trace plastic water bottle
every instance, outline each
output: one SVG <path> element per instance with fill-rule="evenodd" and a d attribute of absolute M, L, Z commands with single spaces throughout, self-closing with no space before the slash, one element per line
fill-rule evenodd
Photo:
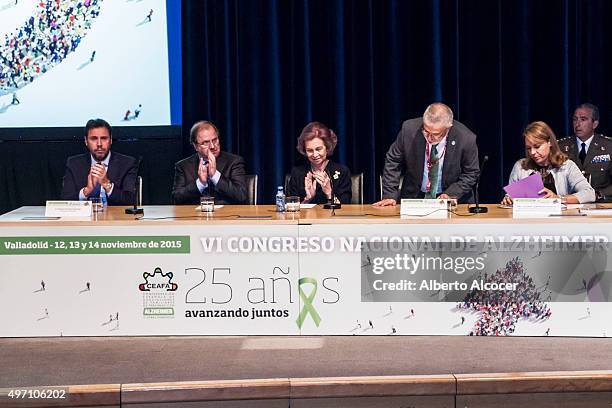
<path fill-rule="evenodd" d="M 285 203 L 286 205 L 284 190 L 282 186 L 278 186 L 277 190 L 276 199 L 276 212 L 285 212 Z"/>
<path fill-rule="evenodd" d="M 103 208 L 106 208 L 108 205 L 108 201 L 107 197 L 106 192 L 102 186 L 101 189 L 100 200 Z"/>

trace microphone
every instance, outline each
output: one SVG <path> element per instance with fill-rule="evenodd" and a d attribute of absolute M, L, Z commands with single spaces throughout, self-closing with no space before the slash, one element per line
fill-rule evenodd
<path fill-rule="evenodd" d="M 335 189 L 334 187 L 333 178 L 329 171 L 328 167 L 326 165 L 325 169 L 325 173 L 327 174 L 330 181 L 331 193 L 331 199 L 325 204 L 323 206 L 324 209 L 329 209 L 333 210 L 340 209 L 342 205 L 339 201 L 336 203 Z"/>
<path fill-rule="evenodd" d="M 141 182 L 138 181 L 142 179 L 139 175 L 141 170 L 142 156 L 139 155 L 137 165 L 137 175 L 135 183 L 135 193 L 133 207 L 125 209 L 125 213 L 134 215 L 139 214 L 144 214 L 144 209 L 137 206 L 141 198 L 142 191 L 141 190 Z"/>
<path fill-rule="evenodd" d="M 482 160 L 479 171 L 478 177 L 474 188 L 475 206 L 468 209 L 469 213 L 488 213 L 488 208 L 480 206 L 479 199 L 479 185 L 482 172 L 484 165 L 488 160 L 488 155 L 485 155 Z"/>

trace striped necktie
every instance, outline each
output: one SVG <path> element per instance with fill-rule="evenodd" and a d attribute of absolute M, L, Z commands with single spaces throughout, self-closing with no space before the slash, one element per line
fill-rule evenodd
<path fill-rule="evenodd" d="M 437 196 L 438 187 L 439 171 L 439 160 L 437 148 L 437 144 L 432 146 L 430 156 L 430 165 L 428 173 L 429 183 L 429 191 L 426 193 L 424 198 L 429 199 L 435 199 Z"/>

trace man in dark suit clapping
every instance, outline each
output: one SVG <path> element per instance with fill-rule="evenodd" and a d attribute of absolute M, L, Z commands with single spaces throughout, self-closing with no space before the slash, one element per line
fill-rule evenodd
<path fill-rule="evenodd" d="M 104 119 L 92 119 L 87 122 L 85 129 L 85 144 L 90 152 L 70 157 L 67 160 L 61 195 L 63 200 L 86 200 L 92 197 L 99 197 L 110 205 L 130 205 L 134 203 L 135 195 L 135 185 L 137 174 L 137 161 L 132 157 L 115 152 L 111 153 L 112 139 L 112 128 Z"/>
<path fill-rule="evenodd" d="M 215 196 L 215 204 L 243 204 L 247 202 L 247 192 L 245 176 L 245 163 L 242 157 L 227 152 L 221 151 L 218 128 L 212 123 L 207 121 L 200 121 L 193 125 L 190 132 L 190 141 L 197 153 L 176 163 L 172 196 L 175 204 L 199 204 L 201 195 Z"/>

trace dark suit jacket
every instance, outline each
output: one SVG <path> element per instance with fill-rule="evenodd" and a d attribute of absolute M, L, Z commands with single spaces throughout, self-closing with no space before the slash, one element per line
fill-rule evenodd
<path fill-rule="evenodd" d="M 559 144 L 561 151 L 569 157 L 589 179 L 592 186 L 598 194 L 598 201 L 612 201 L 612 165 L 611 161 L 612 149 L 612 139 L 599 134 L 595 134 L 587 152 L 583 165 L 578 157 L 579 151 L 576 141 L 576 137 L 572 136 L 559 140 Z M 603 161 L 602 158 L 607 159 L 607 161 Z"/>
<path fill-rule="evenodd" d="M 217 170 L 222 174 L 216 186 L 210 180 L 208 183 L 208 188 L 201 194 L 196 183 L 199 158 L 197 153 L 176 163 L 172 197 L 175 204 L 199 204 L 201 195 L 209 195 L 214 196 L 216 204 L 246 204 L 248 199 L 245 176 L 245 163 L 242 157 L 222 151 L 216 159 Z"/>
<path fill-rule="evenodd" d="M 350 172 L 346 166 L 330 161 L 328 161 L 327 170 L 332 179 L 332 186 L 334 194 L 342 204 L 351 204 L 352 190 Z M 306 175 L 311 169 L 310 163 L 305 165 L 297 166 L 292 169 L 288 187 L 287 196 L 299 196 L 302 202 L 306 196 L 304 179 Z M 311 202 L 317 204 L 323 204 L 328 202 L 327 196 L 324 193 L 321 186 L 317 184 L 315 196 Z M 337 178 L 333 177 L 337 174 Z"/>
<path fill-rule="evenodd" d="M 135 201 L 135 193 L 137 173 L 137 162 L 135 158 L 112 151 L 107 171 L 107 177 L 114 185 L 112 193 L 108 198 L 108 205 L 132 205 Z M 67 159 L 65 174 L 63 178 L 63 184 L 61 196 L 63 200 L 79 200 L 79 193 L 81 189 L 87 185 L 87 178 L 91 165 L 91 157 L 90 153 L 72 156 Z"/>
<path fill-rule="evenodd" d="M 405 121 L 395 141 L 387 152 L 382 182 L 383 186 L 383 198 L 392 198 L 397 201 L 401 198 L 415 198 L 420 197 L 425 157 L 426 141 L 422 133 L 422 117 Z M 476 135 L 458 121 L 454 121 L 447 138 L 445 154 L 442 171 L 442 193 L 458 198 L 459 202 L 463 203 L 472 201 L 472 189 L 476 182 L 479 173 L 478 152 L 476 141 Z M 400 195 L 398 189 L 402 168 L 406 170 Z"/>

